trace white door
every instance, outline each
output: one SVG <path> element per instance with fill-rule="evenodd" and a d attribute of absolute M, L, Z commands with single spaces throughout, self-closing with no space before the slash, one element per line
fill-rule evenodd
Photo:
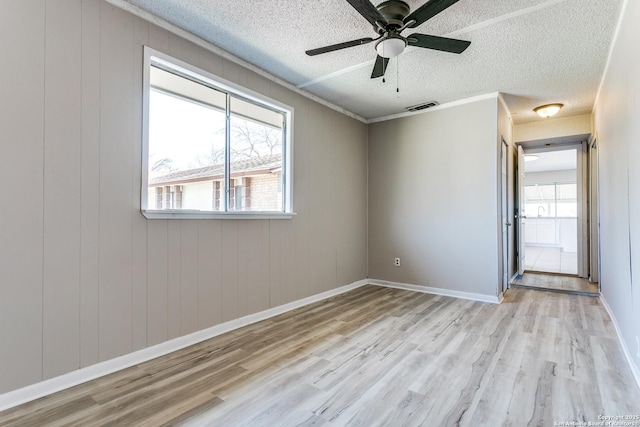
<path fill-rule="evenodd" d="M 518 146 L 518 174 L 517 178 L 518 208 L 517 228 L 518 250 L 518 274 L 523 276 L 525 268 L 525 220 L 526 220 L 524 203 L 525 199 L 524 193 L 525 187 L 524 181 L 525 175 L 525 169 L 524 152 L 522 146 Z"/>

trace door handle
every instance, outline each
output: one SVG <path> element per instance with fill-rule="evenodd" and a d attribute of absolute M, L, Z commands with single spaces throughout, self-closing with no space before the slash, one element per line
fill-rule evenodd
<path fill-rule="evenodd" d="M 508 222 L 506 222 L 505 225 L 508 226 L 512 226 L 512 223 Z"/>

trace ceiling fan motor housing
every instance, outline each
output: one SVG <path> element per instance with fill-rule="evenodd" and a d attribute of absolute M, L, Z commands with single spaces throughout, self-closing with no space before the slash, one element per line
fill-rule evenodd
<path fill-rule="evenodd" d="M 410 11 L 410 6 L 402 0 L 389 0 L 383 2 L 376 7 L 380 13 L 387 21 L 389 27 L 401 28 L 404 24 L 403 22 L 405 17 L 409 15 Z M 378 28 L 374 29 L 380 33 L 383 31 Z"/>

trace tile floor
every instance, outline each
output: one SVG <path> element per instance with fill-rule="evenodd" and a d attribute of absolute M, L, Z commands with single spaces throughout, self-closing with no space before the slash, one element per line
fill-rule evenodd
<path fill-rule="evenodd" d="M 570 274 L 577 274 L 577 252 L 563 252 L 560 248 L 532 246 L 526 246 L 525 259 L 525 269 L 531 271 L 555 273 Z"/>

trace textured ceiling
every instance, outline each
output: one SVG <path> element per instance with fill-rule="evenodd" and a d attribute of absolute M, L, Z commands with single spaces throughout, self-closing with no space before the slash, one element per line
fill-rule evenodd
<path fill-rule="evenodd" d="M 566 104 L 557 117 L 585 114 L 591 111 L 606 62 L 622 0 L 462 0 L 416 28 L 405 30 L 405 36 L 414 32 L 471 40 L 470 48 L 459 55 L 424 49 L 411 48 L 389 63 L 384 84 L 381 79 L 370 79 L 375 53 L 373 43 L 312 57 L 305 55 L 305 50 L 355 39 L 376 36 L 369 23 L 344 0 L 125 0 L 130 3 L 213 44 L 258 67 L 315 95 L 367 119 L 373 119 L 404 112 L 406 107 L 429 101 L 445 103 L 494 92 L 502 92 L 516 124 L 538 120 L 532 109 L 541 104 L 559 102 Z M 413 11 L 426 0 L 406 0 Z"/>

